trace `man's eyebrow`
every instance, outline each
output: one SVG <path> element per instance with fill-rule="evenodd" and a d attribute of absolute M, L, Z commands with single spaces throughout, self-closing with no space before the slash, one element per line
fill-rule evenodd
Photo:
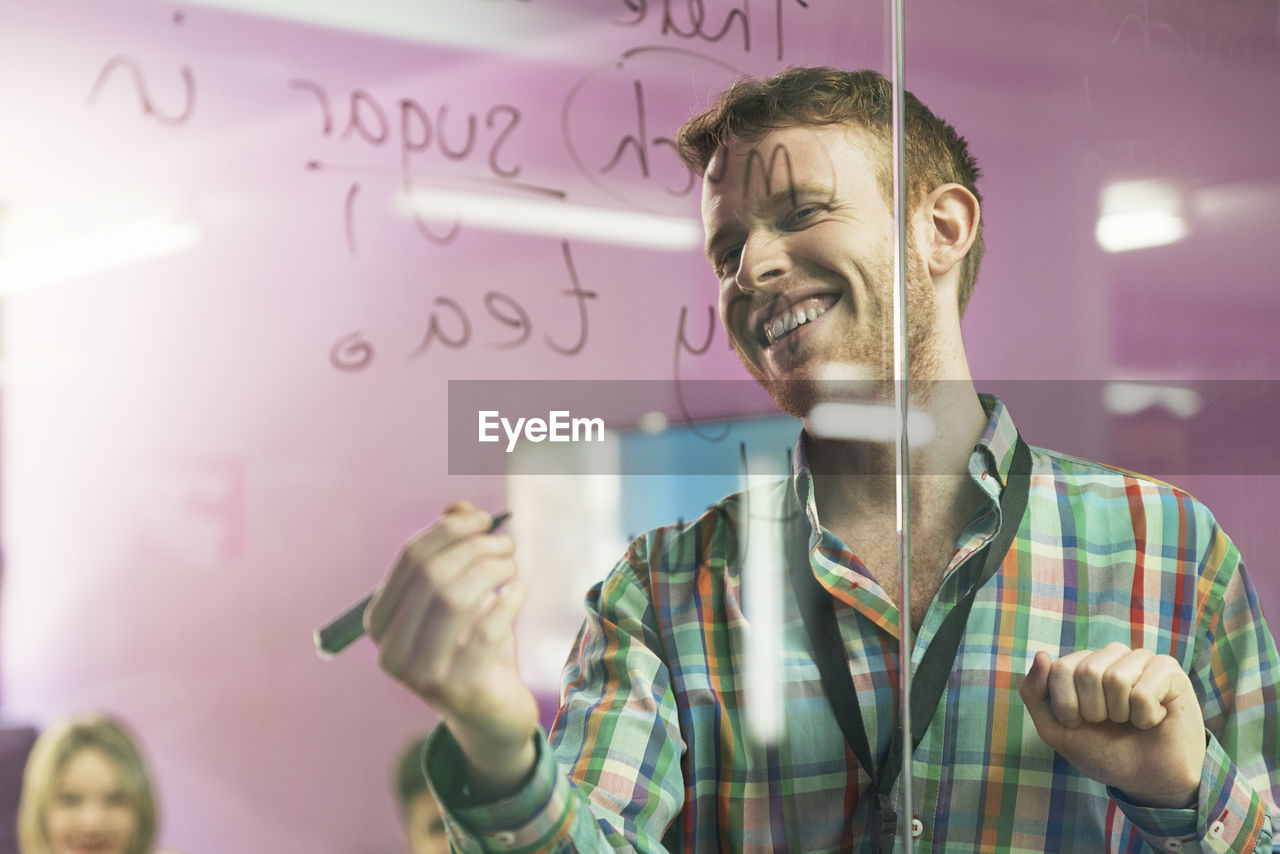
<path fill-rule="evenodd" d="M 824 184 L 797 183 L 785 189 L 774 193 L 766 200 L 766 204 L 777 204 L 780 198 L 784 197 L 787 202 L 793 203 L 801 196 L 818 196 L 829 199 L 835 195 L 832 188 Z"/>
<path fill-rule="evenodd" d="M 751 213 L 771 212 L 797 203 L 801 197 L 819 197 L 826 200 L 833 198 L 835 194 L 834 190 L 826 184 L 804 183 L 791 183 L 786 186 L 772 191 L 766 196 L 750 203 Z"/>
<path fill-rule="evenodd" d="M 718 247 L 726 241 L 726 230 L 722 228 L 718 228 L 713 232 L 709 232 L 703 248 L 704 255 L 714 263 L 715 259 L 714 255 Z"/>
<path fill-rule="evenodd" d="M 718 261 L 717 256 L 722 247 L 733 242 L 736 235 L 745 229 L 736 223 L 731 223 L 716 228 L 708 234 L 704 247 L 704 255 L 714 266 Z"/>

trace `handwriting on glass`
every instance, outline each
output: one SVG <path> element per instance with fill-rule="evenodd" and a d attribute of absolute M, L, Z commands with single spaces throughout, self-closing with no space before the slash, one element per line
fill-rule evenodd
<path fill-rule="evenodd" d="M 660 35 L 686 40 L 699 40 L 714 44 L 731 39 L 737 44 L 739 38 L 743 53 L 750 53 L 752 49 L 752 26 L 760 20 L 759 11 L 753 16 L 749 0 L 733 0 L 729 2 L 717 2 L 713 0 L 619 0 L 630 17 L 615 22 L 627 26 L 642 26 L 656 21 Z M 808 9 L 808 0 L 774 0 L 772 10 L 774 14 L 776 59 L 782 60 L 785 54 L 784 37 L 784 7 L 796 6 Z"/>
<path fill-rule="evenodd" d="M 521 173 L 523 166 L 507 148 L 522 119 L 521 110 L 510 104 L 494 104 L 481 111 L 455 112 L 449 103 L 441 103 L 431 109 L 412 97 L 399 97 L 389 106 L 367 90 L 357 88 L 335 97 L 318 81 L 300 78 L 289 81 L 289 88 L 310 96 L 318 110 L 320 138 L 344 140 L 356 138 L 376 150 L 392 144 L 399 154 L 398 171 L 406 209 L 418 234 L 435 245 L 449 245 L 460 235 L 461 218 L 434 227 L 415 202 L 430 190 L 414 177 L 415 159 L 430 152 L 437 154 L 446 163 L 462 167 L 482 162 L 487 174 L 483 180 L 500 182 L 505 188 L 562 198 L 565 194 L 552 188 L 535 187 L 514 181 Z M 345 195 L 343 215 L 349 253 L 356 254 L 356 202 L 362 188 L 361 181 L 352 180 Z M 342 172 L 354 170 L 312 159 L 307 164 L 308 170 Z M 355 171 L 377 171 L 371 167 L 353 167 Z"/>
<path fill-rule="evenodd" d="M 168 127 L 181 127 L 190 120 L 194 112 L 196 100 L 196 81 L 194 73 L 188 65 L 182 65 L 178 70 L 182 86 L 182 94 L 166 109 L 161 109 L 152 95 L 152 88 L 140 62 L 128 54 L 117 54 L 109 59 L 100 70 L 87 98 L 87 103 L 93 105 L 109 85 L 123 74 L 131 82 L 143 114 Z M 181 11 L 176 11 L 172 19 L 175 26 L 182 26 L 186 19 Z"/>
<path fill-rule="evenodd" d="M 438 296 L 433 299 L 423 336 L 409 357 L 419 357 L 435 348 L 462 350 L 473 344 L 473 307 L 469 309 L 450 296 Z M 533 323 L 523 303 L 503 291 L 489 290 L 481 298 L 482 320 L 498 334 L 482 342 L 491 349 L 512 349 L 524 346 L 532 337 Z M 568 336 L 543 333 L 542 342 L 552 352 L 565 356 L 576 356 L 586 347 L 589 336 L 589 302 L 598 298 L 598 291 L 583 289 L 577 273 L 568 241 L 561 241 L 562 251 L 570 286 L 560 291 L 561 295 L 575 303 L 578 311 L 576 334 Z M 339 371 L 356 372 L 369 368 L 375 360 L 377 347 L 358 330 L 340 338 L 330 349 L 330 364 Z M 551 313 L 557 317 L 564 313 L 559 302 Z"/>

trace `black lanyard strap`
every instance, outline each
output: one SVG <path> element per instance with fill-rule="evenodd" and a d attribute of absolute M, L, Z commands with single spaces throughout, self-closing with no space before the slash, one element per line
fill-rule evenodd
<path fill-rule="evenodd" d="M 848 745 L 871 779 L 876 798 L 873 804 L 871 827 L 875 852 L 892 850 L 897 821 L 890 793 L 901 772 L 903 732 L 900 723 L 895 725 L 886 761 L 879 768 L 873 761 L 834 608 L 834 601 L 814 575 L 808 561 L 791 561 L 792 581 L 826 694 Z M 1018 435 L 1010 472 L 1000 499 L 1001 520 L 997 535 L 968 560 L 983 559 L 982 574 L 949 612 L 927 648 L 914 678 L 911 696 L 912 748 L 918 747 L 936 709 L 951 672 L 976 593 L 998 570 L 1021 524 L 1028 501 L 1030 474 L 1030 451 Z M 909 615 L 900 615 L 903 631 L 910 631 Z M 899 666 L 911 667 L 909 660 Z"/>

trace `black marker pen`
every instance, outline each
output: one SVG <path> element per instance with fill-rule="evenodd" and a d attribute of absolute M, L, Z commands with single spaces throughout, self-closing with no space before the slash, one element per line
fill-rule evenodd
<path fill-rule="evenodd" d="M 340 615 L 325 625 L 315 630 L 314 639 L 318 655 L 325 660 L 332 658 L 364 634 L 364 614 L 373 596 L 372 591 Z M 511 515 L 508 510 L 494 516 L 487 533 L 494 533 Z"/>

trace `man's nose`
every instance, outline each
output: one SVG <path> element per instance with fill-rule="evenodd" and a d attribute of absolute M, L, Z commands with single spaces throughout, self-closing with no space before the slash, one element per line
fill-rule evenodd
<path fill-rule="evenodd" d="M 745 292 L 764 291 L 779 285 L 791 268 L 791 261 L 787 252 L 786 241 L 781 235 L 765 232 L 754 232 L 747 237 L 742 247 L 735 281 L 739 289 Z"/>

